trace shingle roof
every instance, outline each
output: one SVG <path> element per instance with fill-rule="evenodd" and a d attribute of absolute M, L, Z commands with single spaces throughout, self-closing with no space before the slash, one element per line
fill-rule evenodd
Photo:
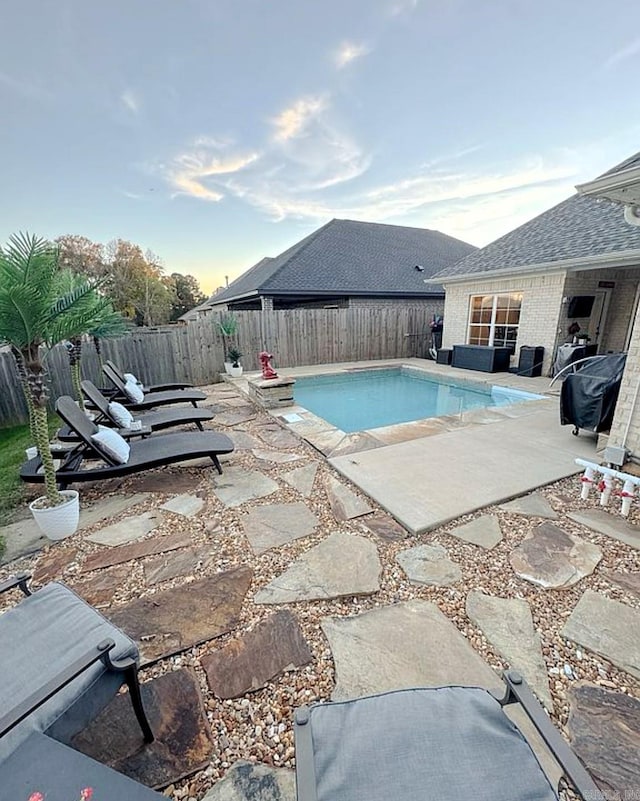
<path fill-rule="evenodd" d="M 610 176 L 620 172 L 635 168 L 640 166 L 640 151 L 632 156 L 626 159 L 617 165 L 611 168 L 601 175 L 599 178 L 606 176 Z"/>
<path fill-rule="evenodd" d="M 500 270 L 523 272 L 534 265 L 611 254 L 621 251 L 640 249 L 640 227 L 634 227 L 626 223 L 619 207 L 612 203 L 580 195 L 575 195 L 566 200 L 442 271 L 436 277 L 440 279 L 451 279 L 469 274 L 480 274 Z"/>
<path fill-rule="evenodd" d="M 424 283 L 426 279 L 475 250 L 474 246 L 436 231 L 411 227 L 334 219 L 273 259 L 264 259 L 237 279 L 225 290 L 210 300 L 214 303 L 224 302 L 252 292 L 267 295 L 297 294 L 312 295 L 344 294 L 351 295 L 426 296 L 443 293 L 442 286 Z M 415 270 L 416 265 L 423 266 L 423 271 Z"/>

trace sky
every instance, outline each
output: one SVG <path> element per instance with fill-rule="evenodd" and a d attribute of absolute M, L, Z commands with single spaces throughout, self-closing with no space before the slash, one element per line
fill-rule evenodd
<path fill-rule="evenodd" d="M 334 217 L 436 229 L 482 246 L 572 194 L 576 186 L 640 150 L 640 107 L 636 89 L 640 58 L 640 5 L 634 0 L 536 0 L 199 0 L 5 0 L 2 7 L 3 43 L 0 52 L 0 243 L 21 229 L 52 238 L 64 234 L 81 234 L 99 242 L 125 238 L 161 256 L 167 271 L 195 274 L 206 293 L 234 278 L 265 256 L 274 256 Z"/>

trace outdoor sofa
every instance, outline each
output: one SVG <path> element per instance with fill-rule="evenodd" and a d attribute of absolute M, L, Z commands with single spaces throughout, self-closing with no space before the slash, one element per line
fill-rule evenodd
<path fill-rule="evenodd" d="M 72 801 L 79 798 L 82 788 L 90 786 L 99 801 L 160 801 L 162 796 L 71 748 L 71 739 L 99 714 L 123 684 L 127 685 L 135 714 L 141 729 L 140 746 L 153 741 L 153 734 L 143 707 L 138 680 L 138 649 L 134 642 L 64 584 L 53 581 L 32 594 L 28 584 L 29 575 L 23 574 L 0 583 L 0 594 L 19 588 L 25 596 L 21 601 L 0 615 L 0 792 L 0 801 L 26 801 L 34 793 L 42 793 L 47 801 Z"/>

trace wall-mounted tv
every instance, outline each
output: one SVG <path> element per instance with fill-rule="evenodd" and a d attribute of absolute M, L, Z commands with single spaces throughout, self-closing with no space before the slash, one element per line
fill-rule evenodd
<path fill-rule="evenodd" d="M 593 306 L 596 297 L 592 295 L 583 295 L 581 296 L 574 296 L 570 298 L 567 311 L 567 317 L 570 319 L 590 317 Z"/>

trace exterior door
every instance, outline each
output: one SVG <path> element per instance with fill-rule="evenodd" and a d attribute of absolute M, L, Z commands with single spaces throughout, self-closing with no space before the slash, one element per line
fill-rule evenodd
<path fill-rule="evenodd" d="M 606 320 L 610 298 L 611 291 L 609 289 L 595 291 L 595 298 L 589 322 L 588 336 L 590 337 L 589 344 L 598 346 L 598 352 L 601 352 L 606 329 L 605 330 Z"/>

